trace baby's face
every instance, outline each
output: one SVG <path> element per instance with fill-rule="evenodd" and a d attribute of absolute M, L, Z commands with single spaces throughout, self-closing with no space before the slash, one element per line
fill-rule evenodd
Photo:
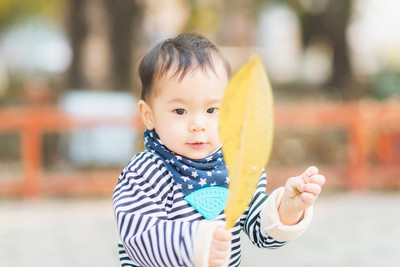
<path fill-rule="evenodd" d="M 228 83 L 228 78 L 223 64 L 221 63 L 215 65 L 215 73 L 211 70 L 203 70 L 199 69 L 188 73 L 180 82 L 179 77 L 172 77 L 173 70 L 167 73 L 160 78 L 155 85 L 155 89 L 156 93 L 152 96 L 149 104 L 152 114 L 153 125 L 147 125 L 148 129 L 154 128 L 160 137 L 165 146 L 176 153 L 191 159 L 201 159 L 206 157 L 213 152 L 221 145 L 218 133 L 218 116 L 220 104 L 222 100 L 225 89 Z"/>

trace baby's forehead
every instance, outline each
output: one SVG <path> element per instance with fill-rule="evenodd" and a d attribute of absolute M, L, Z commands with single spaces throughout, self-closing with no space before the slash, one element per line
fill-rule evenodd
<path fill-rule="evenodd" d="M 162 74 L 157 75 L 157 78 L 154 79 L 152 87 L 151 92 L 148 96 L 149 103 L 152 103 L 154 99 L 160 96 L 167 97 L 180 97 L 176 91 L 170 89 L 178 87 L 181 88 L 186 88 L 189 90 L 202 90 L 200 89 L 193 89 L 197 86 L 191 86 L 199 84 L 199 77 L 201 77 L 200 79 L 204 80 L 207 85 L 212 83 L 213 84 L 216 79 L 222 81 L 216 83 L 219 84 L 224 83 L 228 80 L 228 76 L 224 67 L 223 63 L 218 63 L 213 70 L 209 67 L 199 68 L 190 68 L 183 77 L 181 72 L 177 72 L 176 67 L 169 70 Z M 211 94 L 209 98 L 213 98 L 214 94 Z M 183 87 L 179 86 L 182 84 Z"/>
<path fill-rule="evenodd" d="M 156 73 L 155 77 L 154 78 L 153 85 L 151 89 L 151 93 L 150 98 L 156 97 L 163 89 L 164 87 L 161 85 L 167 80 L 171 81 L 171 80 L 177 84 L 181 83 L 183 79 L 190 79 L 192 75 L 193 75 L 198 72 L 202 72 L 204 74 L 208 75 L 213 74 L 213 70 L 208 67 L 201 68 L 193 66 L 190 67 L 183 72 L 181 69 L 180 71 L 176 65 L 168 70 L 161 72 Z"/>

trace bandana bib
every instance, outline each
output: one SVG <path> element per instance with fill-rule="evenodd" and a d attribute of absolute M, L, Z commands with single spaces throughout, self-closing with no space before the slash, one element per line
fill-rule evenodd
<path fill-rule="evenodd" d="M 196 160 L 187 158 L 175 153 L 167 148 L 162 142 L 155 131 L 146 130 L 144 133 L 144 141 L 146 149 L 151 152 L 160 156 L 169 172 L 176 183 L 185 196 L 185 200 L 208 220 L 214 220 L 225 208 L 228 192 L 228 188 L 229 178 L 226 166 L 223 157 L 221 148 L 203 159 Z"/>

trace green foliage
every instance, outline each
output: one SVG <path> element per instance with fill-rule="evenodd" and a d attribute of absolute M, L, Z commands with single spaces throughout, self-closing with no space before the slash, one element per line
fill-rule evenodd
<path fill-rule="evenodd" d="M 220 24 L 219 18 L 220 16 L 220 12 L 222 7 L 219 1 L 212 0 L 208 1 L 194 0 L 189 0 L 188 2 L 191 12 L 189 19 L 187 27 L 186 25 L 186 30 L 195 30 L 207 34 L 205 35 L 214 36 L 217 34 Z"/>
<path fill-rule="evenodd" d="M 0 0 L 0 30 L 4 28 L 20 21 L 28 19 L 32 17 L 43 17 L 48 18 L 52 20 L 58 20 L 63 17 L 63 15 L 65 12 L 65 8 L 66 0 Z"/>
<path fill-rule="evenodd" d="M 391 97 L 400 96 L 400 70 L 393 68 L 387 67 L 377 74 L 374 81 L 372 85 L 371 92 L 374 97 L 378 99 L 386 99 Z"/>

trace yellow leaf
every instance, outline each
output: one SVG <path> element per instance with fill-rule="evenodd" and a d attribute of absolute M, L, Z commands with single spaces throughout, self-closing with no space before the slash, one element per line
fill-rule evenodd
<path fill-rule="evenodd" d="M 272 90 L 265 70 L 259 57 L 254 55 L 231 79 L 226 90 L 221 104 L 219 118 L 219 133 L 222 144 L 222 149 L 225 161 L 227 165 L 230 178 L 229 193 L 225 210 L 227 224 L 225 228 L 229 229 L 233 227 L 237 219 L 241 216 L 248 205 L 254 191 L 263 168 L 267 165 L 272 148 L 273 134 L 273 99 Z"/>

